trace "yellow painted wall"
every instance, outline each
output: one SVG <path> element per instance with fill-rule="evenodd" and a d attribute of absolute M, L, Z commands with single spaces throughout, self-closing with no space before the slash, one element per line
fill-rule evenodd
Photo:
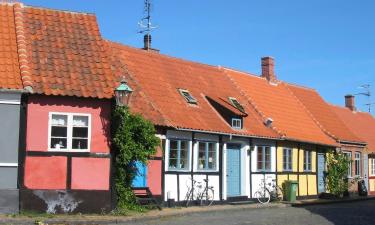
<path fill-rule="evenodd" d="M 299 194 L 300 196 L 304 196 L 307 195 L 307 175 L 299 175 Z"/>
<path fill-rule="evenodd" d="M 371 192 L 374 192 L 375 190 L 375 180 L 374 179 L 370 179 L 369 182 L 369 188 Z"/>
<path fill-rule="evenodd" d="M 312 151 L 312 172 L 316 173 L 317 166 L 316 163 L 316 159 L 317 155 L 316 151 L 315 146 L 306 144 L 302 144 L 299 147 L 297 143 L 291 142 L 278 142 L 277 155 L 277 172 L 282 172 L 286 173 L 277 175 L 278 184 L 281 188 L 284 182 L 289 179 L 290 180 L 298 180 L 299 182 L 297 195 L 301 196 L 312 195 L 317 195 L 317 189 L 316 174 L 307 175 L 301 173 L 305 172 L 303 166 L 304 158 L 304 153 L 305 149 L 311 151 Z M 293 162 L 292 169 L 293 172 L 302 172 L 297 175 L 297 174 L 288 173 L 287 171 L 283 171 L 283 148 L 291 148 L 293 152 L 293 156 L 292 161 Z M 298 147 L 300 148 L 298 151 Z"/>
<path fill-rule="evenodd" d="M 308 195 L 317 195 L 317 188 L 316 175 L 308 175 Z"/>

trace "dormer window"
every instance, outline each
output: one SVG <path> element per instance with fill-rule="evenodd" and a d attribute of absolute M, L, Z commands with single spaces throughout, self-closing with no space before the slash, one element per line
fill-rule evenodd
<path fill-rule="evenodd" d="M 245 112 L 243 106 L 239 103 L 237 99 L 233 97 L 229 97 L 229 99 L 232 105 L 240 111 L 243 112 Z"/>
<path fill-rule="evenodd" d="M 232 118 L 232 124 L 231 122 L 232 128 L 237 129 L 242 129 L 242 120 L 238 118 Z"/>
<path fill-rule="evenodd" d="M 178 90 L 180 93 L 185 99 L 188 103 L 193 104 L 197 104 L 197 100 L 193 97 L 189 91 L 184 89 L 178 89 Z"/>

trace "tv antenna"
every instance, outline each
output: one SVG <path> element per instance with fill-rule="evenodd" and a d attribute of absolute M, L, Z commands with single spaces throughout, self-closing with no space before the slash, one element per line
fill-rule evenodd
<path fill-rule="evenodd" d="M 364 91 L 356 94 L 357 95 L 362 95 L 367 97 L 367 103 L 365 104 L 368 108 L 368 112 L 371 113 L 371 106 L 375 104 L 375 102 L 371 102 L 371 97 L 370 84 L 365 84 L 358 87 L 359 88 L 364 89 Z"/>
<path fill-rule="evenodd" d="M 138 24 L 141 28 L 141 29 L 138 33 L 144 34 L 142 33 L 149 34 L 150 34 L 153 29 L 157 28 L 157 26 L 152 26 L 151 19 L 151 15 L 152 5 L 151 0 L 145 0 L 144 3 L 144 16 Z"/>

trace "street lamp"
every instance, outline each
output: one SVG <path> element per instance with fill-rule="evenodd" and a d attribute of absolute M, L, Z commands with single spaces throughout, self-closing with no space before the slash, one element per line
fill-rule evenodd
<path fill-rule="evenodd" d="M 116 105 L 119 106 L 127 106 L 129 102 L 129 100 L 133 91 L 127 84 L 127 82 L 124 77 L 121 81 L 119 86 L 115 89 Z"/>

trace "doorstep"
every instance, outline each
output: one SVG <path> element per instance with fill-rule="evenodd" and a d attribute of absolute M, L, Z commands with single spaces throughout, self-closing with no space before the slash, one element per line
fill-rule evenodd
<path fill-rule="evenodd" d="M 374 200 L 375 200 L 375 196 L 370 196 L 362 197 L 356 196 L 358 197 L 345 197 L 341 199 L 313 199 L 297 200 L 294 202 L 287 202 L 283 201 L 282 203 L 291 205 L 293 207 L 300 207 L 312 205 L 327 204 L 343 203 L 359 201 Z"/>

